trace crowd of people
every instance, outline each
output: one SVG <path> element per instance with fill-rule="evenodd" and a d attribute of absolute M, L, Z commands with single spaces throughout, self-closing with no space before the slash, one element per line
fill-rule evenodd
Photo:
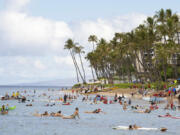
<path fill-rule="evenodd" d="M 159 103 L 160 102 L 151 101 L 148 107 L 146 107 L 138 105 L 140 104 L 134 105 L 133 98 L 134 94 L 127 98 L 124 94 L 120 94 L 114 93 L 116 94 L 112 97 L 106 96 L 99 94 L 90 95 L 86 94 L 83 94 L 80 96 L 81 91 L 75 90 L 73 89 L 71 93 L 68 94 L 66 93 L 60 96 L 55 101 L 63 104 L 60 105 L 71 105 L 72 102 L 80 98 L 82 98 L 82 103 L 97 104 L 119 104 L 125 112 L 127 110 L 132 110 L 133 113 L 146 113 L 148 114 L 155 110 L 159 109 L 158 105 Z M 43 113 L 33 113 L 33 116 L 38 117 L 59 117 L 63 119 L 73 119 L 80 118 L 79 109 L 77 106 L 72 114 L 73 115 L 64 115 L 61 110 L 60 110 L 56 112 L 50 112 L 46 111 Z M 30 101 L 32 102 L 25 105 L 27 106 L 33 106 L 34 99 L 30 100 L 25 99 L 29 96 L 26 91 L 23 91 L 24 94 L 20 94 L 19 90 L 18 92 L 13 92 L 11 96 L 10 96 L 6 92 L 5 96 L 0 99 L 2 100 L 6 100 L 17 99 L 21 103 L 26 103 L 26 101 Z M 167 100 L 167 106 L 165 106 L 165 109 L 170 109 L 175 110 L 174 108 L 176 107 L 174 103 L 174 96 L 177 94 L 175 90 L 171 89 L 171 92 L 167 90 L 168 95 Z M 108 114 L 102 110 L 102 109 L 98 107 L 96 108 L 97 109 L 84 111 L 84 113 L 89 114 L 101 114 L 99 113 Z M 8 104 L 6 105 L 2 105 L 1 110 L 1 114 L 8 114 L 9 109 L 9 105 Z M 44 92 L 39 95 L 35 96 L 39 98 L 41 97 L 45 97 L 50 101 L 52 96 Z M 51 103 L 53 104 L 48 103 L 43 106 L 50 107 L 56 106 L 56 103 Z M 129 125 L 129 129 L 137 129 L 139 128 L 134 125 Z M 179 95 L 178 100 L 179 106 L 176 106 L 180 109 L 180 97 Z M 35 90 L 34 89 L 33 94 L 31 97 L 33 97 L 37 94 Z M 163 129 L 164 132 L 167 129 Z"/>

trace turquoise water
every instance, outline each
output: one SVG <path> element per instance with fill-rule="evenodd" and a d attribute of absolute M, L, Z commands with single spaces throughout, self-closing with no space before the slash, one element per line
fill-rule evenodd
<path fill-rule="evenodd" d="M 180 116 L 180 111 L 170 111 L 165 111 L 161 108 L 163 108 L 164 104 L 160 105 L 160 109 L 156 110 L 149 114 L 144 114 L 134 113 L 129 107 L 127 111 L 123 111 L 122 106 L 118 104 L 112 104 L 104 105 L 106 104 L 90 105 L 89 103 L 81 102 L 83 96 L 79 96 L 70 106 L 63 106 L 61 102 L 56 102 L 55 106 L 50 107 L 43 106 L 48 103 L 47 101 L 47 96 L 43 96 L 39 97 L 42 93 L 46 93 L 49 97 L 50 94 L 52 100 L 56 99 L 63 94 L 58 87 L 50 88 L 55 90 L 49 92 L 47 87 L 37 87 L 39 88 L 31 87 L 27 88 L 19 87 L 8 87 L 4 88 L 0 87 L 0 95 L 4 95 L 6 92 L 10 93 L 14 90 L 27 90 L 27 94 L 21 93 L 27 96 L 27 99 L 31 100 L 34 99 L 33 106 L 28 108 L 26 105 L 32 102 L 20 103 L 16 100 L 4 101 L 0 101 L 0 105 L 9 103 L 10 107 L 16 105 L 17 109 L 10 111 L 8 115 L 0 115 L 0 135 L 141 135 L 159 135 L 163 134 L 168 135 L 180 135 L 180 119 L 160 118 L 156 115 L 163 115 L 168 112 L 173 115 Z M 63 119 L 56 117 L 35 117 L 31 115 L 36 112 L 42 113 L 45 111 L 52 112 L 56 112 L 61 110 L 63 114 L 70 115 L 74 112 L 75 107 L 79 107 L 80 119 L 70 120 L 72 119 Z M 137 130 L 132 131 L 126 130 L 113 130 L 112 127 L 120 125 L 127 126 L 135 123 L 140 126 L 147 127 L 154 127 L 156 128 L 165 127 L 169 128 L 167 132 L 153 131 L 141 131 Z M 98 108 L 102 108 L 101 109 L 108 114 L 85 114 L 84 111 L 91 111 Z M 131 100 L 133 105 L 139 104 L 145 106 L 149 106 L 148 102 L 139 100 Z M 37 88 L 36 96 L 32 97 L 34 95 L 33 90 Z M 109 99 L 112 97 L 108 97 Z"/>

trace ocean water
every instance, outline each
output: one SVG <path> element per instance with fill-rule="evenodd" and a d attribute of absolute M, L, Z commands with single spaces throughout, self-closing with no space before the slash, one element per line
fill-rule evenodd
<path fill-rule="evenodd" d="M 130 107 L 125 112 L 120 104 L 102 104 L 92 105 L 89 103 L 81 102 L 83 96 L 79 96 L 77 100 L 74 100 L 72 104 L 68 106 L 63 106 L 61 102 L 55 102 L 55 106 L 50 107 L 45 106 L 48 102 L 48 98 L 46 97 L 51 96 L 51 101 L 53 101 L 64 94 L 60 91 L 61 87 L 5 87 L 0 87 L 0 95 L 4 95 L 6 92 L 11 93 L 18 90 L 20 91 L 27 90 L 27 93 L 22 93 L 22 95 L 26 95 L 27 99 L 30 100 L 34 99 L 34 102 L 19 103 L 17 100 L 0 101 L 0 105 L 5 104 L 9 104 L 10 107 L 16 105 L 16 110 L 9 111 L 9 115 L 0 115 L 0 135 L 163 135 L 180 135 L 180 119 L 163 118 L 159 118 L 158 115 L 163 115 L 168 112 L 175 116 L 180 116 L 180 111 L 163 110 L 164 104 L 159 105 L 159 109 L 154 111 L 149 114 L 141 114 L 133 112 Z M 74 111 L 75 107 L 79 107 L 80 119 L 64 119 L 57 117 L 34 117 L 32 114 L 36 112 L 42 113 L 45 111 L 52 112 L 56 112 L 61 110 L 63 114 L 67 115 L 71 115 Z M 146 127 L 150 127 L 159 128 L 164 127 L 168 128 L 168 132 L 153 131 L 131 130 L 133 131 L 125 130 L 115 130 L 111 128 L 119 125 L 126 126 L 131 124 L 135 124 L 139 126 Z M 107 114 L 87 114 L 83 112 L 87 111 L 92 111 L 97 108 L 101 108 Z M 138 104 L 147 107 L 150 105 L 145 101 L 132 99 L 132 105 L 137 105 Z M 25 105 L 31 103 L 34 105 L 32 107 L 28 107 Z M 34 97 L 33 90 L 36 89 L 36 93 Z M 46 93 L 47 96 L 42 96 L 42 93 Z M 53 91 L 48 91 L 48 89 L 53 89 Z M 107 97 L 110 99 L 111 97 Z"/>

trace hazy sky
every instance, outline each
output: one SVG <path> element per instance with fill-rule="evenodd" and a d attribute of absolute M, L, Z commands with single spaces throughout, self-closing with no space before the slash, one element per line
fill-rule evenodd
<path fill-rule="evenodd" d="M 64 44 L 67 38 L 71 38 L 85 47 L 88 51 L 91 47 L 87 41 L 88 35 L 94 34 L 99 37 L 103 37 L 108 40 L 112 38 L 114 32 L 122 32 L 129 31 L 137 26 L 144 21 L 147 16 L 150 16 L 162 8 L 166 9 L 171 8 L 175 12 L 180 13 L 180 0 L 0 0 L 0 77 L 0 84 L 13 84 L 37 82 L 55 80 L 65 78 L 74 78 L 75 72 L 71 58 L 68 52 L 63 50 Z M 91 76 L 86 60 L 84 60 L 87 68 L 86 69 L 88 76 Z"/>

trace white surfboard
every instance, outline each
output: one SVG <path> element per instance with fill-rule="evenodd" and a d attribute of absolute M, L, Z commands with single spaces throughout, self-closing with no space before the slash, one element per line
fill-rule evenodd
<path fill-rule="evenodd" d="M 129 130 L 129 127 L 127 126 L 116 126 L 118 127 L 113 127 L 113 129 L 120 130 Z M 158 128 L 148 128 L 143 127 L 139 128 L 134 130 L 158 130 Z"/>

